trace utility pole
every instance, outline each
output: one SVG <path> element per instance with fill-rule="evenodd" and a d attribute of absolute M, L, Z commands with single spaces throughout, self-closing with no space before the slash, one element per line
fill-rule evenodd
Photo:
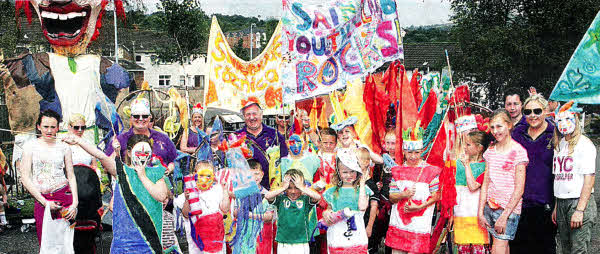
<path fill-rule="evenodd" d="M 254 23 L 252 23 L 250 27 L 250 59 L 248 60 L 252 60 L 253 58 L 253 36 L 252 27 L 257 25 Z"/>
<path fill-rule="evenodd" d="M 115 49 L 115 63 L 119 64 L 118 47 L 118 43 L 117 24 L 117 8 L 115 0 L 113 1 L 114 7 L 114 27 L 114 31 Z"/>

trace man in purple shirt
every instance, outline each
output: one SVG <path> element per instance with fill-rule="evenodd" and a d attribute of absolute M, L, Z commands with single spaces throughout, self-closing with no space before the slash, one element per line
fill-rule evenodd
<path fill-rule="evenodd" d="M 175 166 L 174 162 L 177 156 L 177 151 L 174 144 L 166 134 L 148 128 L 150 113 L 149 102 L 145 99 L 137 99 L 132 102 L 131 107 L 130 125 L 133 127 L 126 132 L 122 133 L 116 137 L 116 143 L 114 138 L 107 146 L 105 149 L 105 155 L 113 156 L 116 149 L 120 150 L 120 157 L 124 158 L 127 148 L 127 140 L 135 134 L 142 134 L 148 136 L 153 141 L 152 146 L 152 150 L 153 154 L 160 158 L 167 168 L 168 173 L 172 172 Z"/>
<path fill-rule="evenodd" d="M 274 146 L 280 146 L 280 159 L 288 155 L 288 150 L 284 136 L 280 134 L 274 129 L 262 123 L 262 110 L 259 104 L 254 101 L 247 102 L 241 110 L 244 117 L 245 125 L 242 129 L 238 130 L 237 133 L 246 133 L 246 144 L 253 149 L 253 159 L 256 159 L 261 165 L 264 175 L 261 184 L 265 189 L 270 189 L 269 176 L 269 164 L 266 152 L 269 147 Z"/>
<path fill-rule="evenodd" d="M 511 253 L 556 253 L 556 246 L 555 242 L 556 228 L 551 220 L 552 209 L 554 205 L 552 164 L 554 151 L 551 142 L 554 130 L 554 124 L 546 118 L 547 101 L 540 95 L 535 94 L 529 97 L 523 105 L 523 116 L 526 120 L 525 124 L 516 126 L 512 132 L 513 139 L 519 143 L 527 150 L 529 161 L 526 170 L 526 178 L 523 196 L 522 211 L 515 239 L 509 243 Z"/>

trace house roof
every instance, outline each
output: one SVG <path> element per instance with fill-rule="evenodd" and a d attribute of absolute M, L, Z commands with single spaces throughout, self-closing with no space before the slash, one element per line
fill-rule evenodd
<path fill-rule="evenodd" d="M 451 61 L 453 56 L 460 55 L 463 53 L 458 46 L 458 43 L 452 42 L 427 42 L 425 43 L 408 43 L 403 45 L 404 49 L 404 64 L 407 70 L 411 70 L 417 68 L 423 69 L 429 67 L 433 69 L 440 69 L 447 66 L 445 50 L 447 50 Z M 429 63 L 424 66 L 423 63 Z"/>
<path fill-rule="evenodd" d="M 145 68 L 141 66 L 126 59 L 120 58 L 119 61 L 119 65 L 128 71 L 144 71 L 145 69 Z M 105 57 L 108 59 L 112 62 L 114 63 L 115 59 L 115 58 L 111 56 L 112 57 Z"/>

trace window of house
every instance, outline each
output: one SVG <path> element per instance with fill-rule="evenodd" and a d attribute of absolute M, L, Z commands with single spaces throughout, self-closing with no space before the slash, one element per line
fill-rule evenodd
<path fill-rule="evenodd" d="M 171 76 L 172 75 L 159 75 L 159 86 L 170 86 Z"/>
<path fill-rule="evenodd" d="M 135 58 L 136 62 L 141 62 L 142 60 L 142 56 L 140 55 L 136 55 Z"/>
<path fill-rule="evenodd" d="M 180 86 L 184 87 L 186 84 L 186 77 L 184 75 L 180 75 L 179 78 L 179 86 Z"/>
<path fill-rule="evenodd" d="M 201 89 L 204 89 L 205 76 L 203 75 L 195 75 L 194 78 L 194 87 Z"/>

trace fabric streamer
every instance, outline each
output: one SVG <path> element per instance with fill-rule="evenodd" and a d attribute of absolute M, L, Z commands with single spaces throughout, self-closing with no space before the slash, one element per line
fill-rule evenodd
<path fill-rule="evenodd" d="M 265 211 L 261 208 L 262 198 L 259 187 L 254 180 L 248 164 L 244 156 L 240 147 L 232 147 L 227 151 L 226 155 L 228 167 L 232 169 L 231 176 L 231 182 L 235 196 L 236 206 L 238 210 L 237 219 L 231 227 L 232 231 L 235 224 L 235 235 L 231 241 L 231 245 L 234 253 L 242 253 L 242 250 L 247 246 L 252 249 L 255 246 L 257 238 L 261 232 L 263 223 L 261 217 L 257 220 L 252 220 L 249 215 L 253 210 L 255 214 L 261 214 Z"/>

